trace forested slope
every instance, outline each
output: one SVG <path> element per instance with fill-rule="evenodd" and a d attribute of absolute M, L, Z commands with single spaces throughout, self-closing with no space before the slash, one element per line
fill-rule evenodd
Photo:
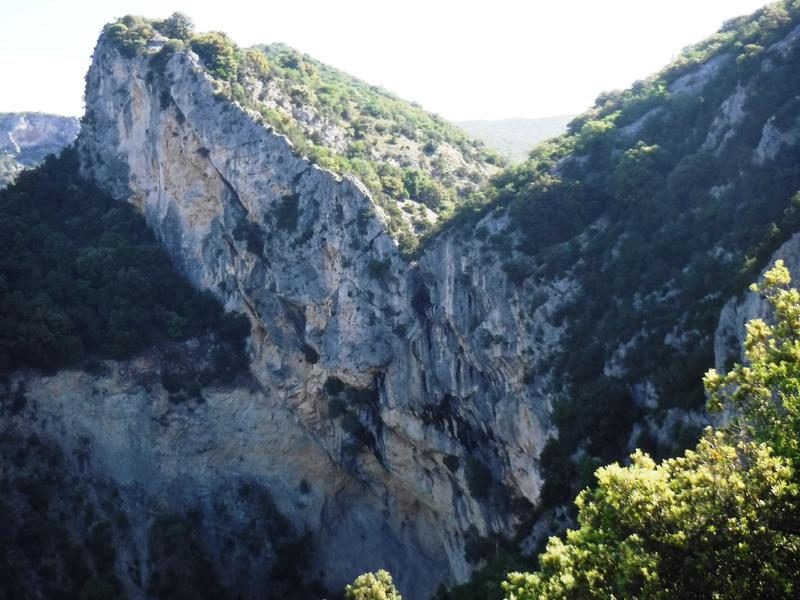
<path fill-rule="evenodd" d="M 765 264 L 772 251 L 797 231 L 800 182 L 800 108 L 796 84 L 800 70 L 800 4 L 778 1 L 750 16 L 728 21 L 716 35 L 683 51 L 677 60 L 654 76 L 636 83 L 628 90 L 600 95 L 594 107 L 570 123 L 568 133 L 535 149 L 530 160 L 498 174 L 481 196 L 442 227 L 445 234 L 476 239 L 518 285 L 532 290 L 543 281 L 565 277 L 576 280 L 581 291 L 560 313 L 568 328 L 555 369 L 563 389 L 552 416 L 561 433 L 541 457 L 546 475 L 546 502 L 568 499 L 577 489 L 578 468 L 569 457 L 581 446 L 581 461 L 600 464 L 620 455 L 628 447 L 633 424 L 648 414 L 677 428 L 664 437 L 656 428 L 637 428 L 634 443 L 660 454 L 693 438 L 690 423 L 668 420 L 669 408 L 698 409 L 704 404 L 700 376 L 713 361 L 713 337 L 722 304 L 733 294 L 743 290 Z"/>

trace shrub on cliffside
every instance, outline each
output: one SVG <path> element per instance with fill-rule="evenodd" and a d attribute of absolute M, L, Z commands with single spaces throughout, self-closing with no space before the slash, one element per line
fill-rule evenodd
<path fill-rule="evenodd" d="M 157 30 L 165 36 L 169 38 L 185 41 L 189 40 L 193 34 L 194 30 L 194 25 L 191 19 L 185 14 L 179 12 L 175 12 L 169 17 L 161 21 L 155 21 L 154 25 Z"/>
<path fill-rule="evenodd" d="M 235 81 L 241 60 L 238 48 L 224 33 L 216 32 L 210 32 L 194 36 L 190 42 L 191 48 L 199 57 L 204 64 L 214 76 L 226 81 Z"/>
<path fill-rule="evenodd" d="M 128 58 L 132 58 L 147 45 L 148 40 L 153 36 L 153 29 L 151 24 L 146 20 L 141 17 L 127 15 L 115 23 L 107 25 L 104 32 L 117 46 L 122 54 Z"/>

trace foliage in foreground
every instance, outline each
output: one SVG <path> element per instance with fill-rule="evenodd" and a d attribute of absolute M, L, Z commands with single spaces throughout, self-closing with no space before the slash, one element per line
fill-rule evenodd
<path fill-rule="evenodd" d="M 748 323 L 745 347 L 748 365 L 738 365 L 725 376 L 710 370 L 704 381 L 713 408 L 733 407 L 738 415 L 729 427 L 716 431 L 709 428 L 695 450 L 658 464 L 638 450 L 627 468 L 614 464 L 597 470 L 597 488 L 581 492 L 577 499 L 579 529 L 568 531 L 565 542 L 553 537 L 541 558 L 539 573 L 511 573 L 504 585 L 507 600 L 562 598 L 793 598 L 800 592 L 800 493 L 796 468 L 800 427 L 800 292 L 790 288 L 789 272 L 780 260 L 755 290 L 761 292 L 774 310 L 775 325 L 757 319 Z"/>
<path fill-rule="evenodd" d="M 390 573 L 384 570 L 380 570 L 375 573 L 366 573 L 361 575 L 351 584 L 346 586 L 345 591 L 345 596 L 347 600 L 402 600 L 401 596 L 394 584 Z"/>

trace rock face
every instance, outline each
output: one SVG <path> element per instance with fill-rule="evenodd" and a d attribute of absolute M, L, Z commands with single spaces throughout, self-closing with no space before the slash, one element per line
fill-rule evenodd
<path fill-rule="evenodd" d="M 546 318 L 574 292 L 574 285 L 563 279 L 537 292 L 548 300 L 534 307 L 520 299 L 537 295 L 534 290 L 512 285 L 502 270 L 481 261 L 481 254 L 469 243 L 444 235 L 416 264 L 403 261 L 372 199 L 360 183 L 320 168 L 295 155 L 287 139 L 264 127 L 238 106 L 216 98 L 214 85 L 191 52 L 178 52 L 156 73 L 147 53 L 125 60 L 111 43 L 101 37 L 87 81 L 87 115 L 78 143 L 83 171 L 118 198 L 139 207 L 177 265 L 196 286 L 213 291 L 230 309 L 248 313 L 252 324 L 251 355 L 256 388 L 211 392 L 200 410 L 177 412 L 131 377 L 132 365 L 116 365 L 119 374 L 106 379 L 73 372 L 27 382 L 27 387 L 65 440 L 81 436 L 90 439 L 99 474 L 174 510 L 185 508 L 240 479 L 267 488 L 283 514 L 299 529 L 312 532 L 313 565 L 333 590 L 366 569 L 389 568 L 398 575 L 400 589 L 411 599 L 427 597 L 441 581 L 463 581 L 471 572 L 481 540 L 514 530 L 513 504 L 537 501 L 540 485 L 536 461 L 547 436 L 548 380 L 541 363 L 558 343 L 560 330 Z M 76 401 L 100 389 L 97 404 Z M 237 578 L 220 560 L 229 581 Z"/>
<path fill-rule="evenodd" d="M 80 126 L 78 118 L 38 113 L 2 113 L 0 117 L 0 171 L 0 186 L 7 184 L 20 169 L 37 165 L 48 154 L 57 153 L 75 140 Z"/>
<path fill-rule="evenodd" d="M 541 260 L 517 244 L 551 232 L 514 229 L 521 222 L 534 229 L 548 217 L 526 218 L 526 184 L 509 208 L 498 205 L 471 228 L 457 226 L 439 235 L 416 261 L 405 260 L 389 233 L 386 216 L 361 183 L 315 166 L 254 114 L 230 101 L 190 50 L 161 53 L 162 44 L 145 45 L 125 57 L 105 34 L 99 41 L 87 80 L 86 113 L 77 145 L 83 172 L 120 201 L 136 205 L 185 277 L 251 319 L 249 353 L 253 378 L 229 387 L 202 389 L 203 402 L 172 403 L 159 378 L 162 357 L 155 355 L 124 363 L 107 363 L 100 372 L 18 373 L 11 385 L 26 392 L 29 405 L 13 422 L 25 435 L 43 434 L 63 448 L 72 469 L 111 483 L 133 515 L 134 533 L 121 551 L 120 578 L 130 598 L 144 598 L 151 560 L 146 531 L 154 513 L 199 514 L 203 541 L 224 581 L 245 598 L 264 597 L 279 552 L 264 521 L 267 505 L 287 519 L 299 540 L 305 531 L 312 567 L 305 573 L 335 591 L 364 570 L 391 569 L 406 599 L 427 599 L 439 583 L 464 581 L 498 537 L 510 535 L 541 494 L 540 456 L 551 435 L 551 404 L 577 370 L 605 396 L 623 390 L 633 412 L 646 415 L 631 431 L 628 446 L 636 446 L 644 433 L 664 447 L 684 423 L 699 427 L 707 417 L 662 404 L 650 369 L 634 363 L 641 349 L 656 345 L 670 356 L 709 340 L 714 326 L 700 329 L 699 302 L 681 291 L 704 288 L 709 265 L 734 262 L 739 250 L 709 238 L 685 263 L 648 271 L 637 259 L 651 247 L 633 236 L 650 218 L 619 227 L 598 208 L 579 231 L 547 243 Z M 748 84 L 730 80 L 697 143 L 706 158 L 723 156 L 746 122 Z M 754 129 L 761 139 L 740 141 L 749 166 L 766 166 L 797 140 L 795 125 L 770 121 Z M 723 56 L 678 78 L 670 89 L 687 107 L 733 63 Z M 669 107 L 656 105 L 614 133 L 621 149 L 648 131 L 668 130 Z M 757 306 L 727 306 L 718 335 L 717 356 Z M 591 168 L 591 143 L 584 154 L 569 154 L 552 168 L 554 179 Z M 694 226 L 694 211 L 676 210 L 650 232 Z M 602 435 L 628 415 L 590 410 Z M 562 348 L 579 358 L 571 372 L 557 376 L 555 365 Z M 734 181 L 719 180 L 707 195 L 719 201 L 736 190 Z M 599 185 L 590 207 L 608 195 L 594 173 L 586 171 L 587 194 Z M 611 289 L 594 274 L 612 273 L 631 285 Z M 581 459 L 586 443 L 565 450 L 563 465 Z M 556 212 L 552 221 L 570 231 L 572 226 Z M 246 549 L 238 532 L 250 529 L 251 542 Z M 651 274 L 650 281 L 633 281 L 638 270 Z"/>
<path fill-rule="evenodd" d="M 715 336 L 715 353 L 716 361 L 715 368 L 720 372 L 724 372 L 735 362 L 743 362 L 744 358 L 745 325 L 749 321 L 755 319 L 768 319 L 770 308 L 767 302 L 758 294 L 754 292 L 748 292 L 737 297 L 731 298 L 726 304 L 721 313 Z M 758 277 L 759 281 L 763 278 L 763 274 L 772 267 L 777 260 L 783 260 L 790 272 L 795 286 L 800 279 L 800 234 L 795 234 L 776 251 Z"/>

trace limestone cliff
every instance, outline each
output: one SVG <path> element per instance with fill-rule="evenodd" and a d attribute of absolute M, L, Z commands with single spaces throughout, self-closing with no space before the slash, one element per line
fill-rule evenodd
<path fill-rule="evenodd" d="M 503 272 L 483 263 L 477 248 L 445 235 L 415 264 L 403 260 L 367 190 L 357 181 L 320 168 L 295 153 L 290 143 L 237 105 L 215 97 L 215 84 L 190 51 L 176 52 L 158 73 L 151 63 L 154 51 L 125 59 L 113 44 L 101 37 L 87 81 L 87 115 L 78 143 L 84 172 L 118 197 L 139 207 L 179 268 L 196 286 L 213 291 L 229 309 L 245 312 L 253 323 L 250 348 L 256 387 L 208 392 L 204 405 L 192 410 L 170 407 L 158 385 L 142 384 L 156 364 L 113 364 L 108 378 L 70 372 L 25 381 L 29 397 L 66 446 L 86 438 L 95 470 L 127 491 L 174 510 L 185 510 L 241 480 L 268 489 L 280 510 L 298 529 L 312 532 L 314 569 L 333 590 L 364 570 L 385 567 L 397 573 L 400 587 L 409 598 L 425 598 L 440 581 L 464 581 L 478 557 L 471 549 L 482 539 L 512 533 L 516 520 L 512 506 L 538 499 L 540 482 L 535 460 L 547 436 L 547 376 L 537 379 L 537 363 L 558 340 L 559 329 L 545 318 L 574 288 L 564 279 L 539 292 L 550 299 L 530 312 L 521 297 L 532 292 L 512 286 Z M 236 576 L 217 546 L 218 559 L 229 581 Z M 227 528 L 229 520 L 210 511 L 207 518 Z M 90 395 L 98 402 L 77 402 Z"/>
<path fill-rule="evenodd" d="M 78 133 L 79 123 L 78 118 L 38 113 L 2 113 L 0 117 L 0 186 L 4 186 L 11 181 L 19 170 L 36 165 L 48 154 L 57 152 L 73 142 Z"/>
<path fill-rule="evenodd" d="M 571 123 L 568 133 L 537 150 L 529 162 L 501 173 L 411 261 L 400 248 L 389 218 L 409 206 L 404 196 L 383 193 L 405 185 L 391 169 L 372 194 L 359 180 L 319 167 L 269 122 L 269 107 L 308 124 L 331 152 L 344 147 L 345 124 L 333 129 L 298 104 L 304 95 L 220 77 L 180 40 L 162 38 L 142 19 L 111 25 L 99 40 L 87 79 L 86 113 L 77 145 L 83 174 L 142 213 L 178 269 L 194 284 L 250 319 L 249 357 L 252 377 L 205 388 L 193 401 L 174 402 L 159 375 L 169 356 L 157 349 L 130 362 L 107 362 L 91 372 L 15 373 L 0 399 L 15 435 L 43 436 L 64 450 L 70 474 L 106 483 L 135 522 L 128 533 L 121 531 L 117 571 L 130 598 L 145 597 L 148 578 L 158 570 L 157 536 L 145 534 L 162 512 L 190 515 L 224 583 L 247 598 L 275 594 L 269 574 L 282 565 L 281 548 L 301 546 L 311 554 L 303 574 L 335 591 L 362 571 L 388 567 L 409 599 L 426 599 L 440 582 L 460 582 L 543 501 L 551 509 L 569 501 L 594 465 L 617 459 L 635 445 L 667 454 L 690 439 L 704 420 L 699 374 L 712 362 L 710 347 L 719 310 L 753 267 L 799 226 L 789 200 L 799 187 L 797 99 L 787 74 L 800 63 L 800 12 L 787 21 L 730 25 L 714 43 L 691 48 L 674 66 L 624 92 L 602 95 L 594 108 Z M 723 312 L 722 340 L 742 322 Z M 541 520 L 525 544 L 532 550 L 547 528 Z M 436 170 L 414 147 L 416 166 Z M 389 148 L 382 145 L 372 158 L 389 161 Z M 476 180 L 492 171 L 474 162 Z M 197 341 L 183 343 L 189 356 Z"/>

